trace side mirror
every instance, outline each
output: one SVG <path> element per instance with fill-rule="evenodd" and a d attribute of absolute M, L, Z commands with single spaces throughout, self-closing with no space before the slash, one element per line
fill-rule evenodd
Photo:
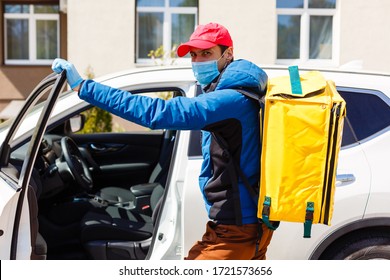
<path fill-rule="evenodd" d="M 79 115 L 73 116 L 73 117 L 69 119 L 69 123 L 71 132 L 74 133 L 79 131 L 83 129 L 85 122 L 85 116 L 80 114 Z"/>

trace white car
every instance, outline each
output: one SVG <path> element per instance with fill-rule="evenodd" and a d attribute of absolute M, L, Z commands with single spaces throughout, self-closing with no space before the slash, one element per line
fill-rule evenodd
<path fill-rule="evenodd" d="M 198 176 L 202 161 L 198 131 L 131 131 L 96 133 L 77 133 L 84 125 L 86 120 L 84 112 L 92 107 L 77 97 L 77 92 L 65 91 L 67 77 L 63 74 L 48 76 L 36 87 L 15 119 L 0 124 L 0 259 L 162 259 L 179 260 L 184 258 L 193 244 L 202 237 L 208 217 L 198 186 Z M 390 139 L 390 75 L 322 70 L 323 76 L 334 81 L 347 103 L 347 111 L 338 166 L 334 212 L 331 226 L 313 225 L 311 238 L 303 238 L 303 224 L 283 222 L 275 232 L 267 253 L 267 259 L 390 259 Z M 191 69 L 187 67 L 165 68 L 161 67 L 124 72 L 98 79 L 102 83 L 138 94 L 183 96 L 194 97 L 198 91 Z M 96 194 L 104 187 L 114 187 L 132 195 L 132 200 L 115 203 Z M 264 67 L 270 77 L 289 74 L 286 68 Z"/>

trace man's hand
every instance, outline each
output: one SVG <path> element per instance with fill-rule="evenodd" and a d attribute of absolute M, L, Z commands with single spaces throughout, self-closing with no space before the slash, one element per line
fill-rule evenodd
<path fill-rule="evenodd" d="M 73 64 L 63 59 L 57 58 L 53 61 L 52 66 L 52 70 L 57 73 L 61 73 L 64 70 L 66 70 L 66 75 L 68 82 L 70 86 L 73 90 L 78 90 L 80 85 L 81 84 L 83 80 L 75 68 Z"/>

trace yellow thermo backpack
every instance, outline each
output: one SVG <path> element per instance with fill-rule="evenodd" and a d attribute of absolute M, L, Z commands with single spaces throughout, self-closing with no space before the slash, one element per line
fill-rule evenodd
<path fill-rule="evenodd" d="M 260 105 L 261 158 L 260 163 L 260 187 L 258 199 L 258 218 L 271 229 L 276 229 L 279 221 L 299 222 L 304 224 L 304 237 L 310 237 L 312 224 L 320 223 L 330 225 L 333 210 L 337 161 L 341 143 L 344 118 L 346 114 L 346 103 L 337 91 L 334 82 L 325 79 L 319 71 L 312 71 L 299 75 L 297 66 L 291 66 L 289 70 L 289 75 L 269 79 L 266 94 L 262 98 L 249 92 L 238 90 L 243 94 L 259 101 Z M 240 168 L 236 166 L 238 175 L 249 189 L 253 190 L 250 186 Z"/>
<path fill-rule="evenodd" d="M 264 101 L 262 146 L 260 176 L 260 190 L 258 215 L 271 229 L 273 224 L 268 221 L 304 222 L 304 237 L 310 237 L 311 225 L 315 223 L 330 225 L 333 211 L 336 172 L 338 156 L 341 144 L 344 118 L 346 114 L 346 103 L 337 91 L 334 82 L 327 80 L 317 71 L 308 72 L 299 76 L 298 70 L 295 66 L 289 68 L 290 74 L 289 76 L 270 79 Z"/>

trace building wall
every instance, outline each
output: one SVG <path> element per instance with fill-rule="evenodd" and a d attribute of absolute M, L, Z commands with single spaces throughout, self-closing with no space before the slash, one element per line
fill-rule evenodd
<path fill-rule="evenodd" d="M 383 71 L 390 72 L 390 16 L 390 1 L 376 0 L 364 1 L 366 0 L 356 0 L 352 1 L 342 0 L 340 2 L 340 54 L 340 65 L 352 62 L 361 63 L 362 68 L 366 70 Z"/>
<path fill-rule="evenodd" d="M 199 20 L 200 24 L 205 24 L 209 22 L 217 22 L 225 26 L 231 34 L 234 44 L 234 50 L 235 58 L 244 58 L 260 64 L 274 64 L 276 57 L 276 4 L 275 0 L 247 0 L 243 1 L 231 0 L 218 0 L 214 1 L 204 0 L 199 0 Z"/>
<path fill-rule="evenodd" d="M 74 63 L 81 74 L 85 74 L 89 66 L 97 77 L 108 73 L 134 67 L 135 39 L 135 0 L 73 0 L 68 0 L 67 6 L 68 26 L 68 59 Z"/>
<path fill-rule="evenodd" d="M 1 36 L 0 51 L 0 112 L 13 100 L 22 100 L 26 98 L 40 81 L 46 76 L 52 73 L 50 66 L 34 65 L 4 65 L 4 50 L 3 46 L 4 38 L 4 25 L 3 21 L 0 21 L 0 32 Z M 60 29 L 61 56 L 66 57 L 67 53 L 66 34 L 67 32 L 66 15 L 60 13 L 60 20 L 61 24 Z M 9 3 L 21 3 L 21 1 L 15 0 L 8 0 L 6 1 L 0 0 L 0 13 L 3 14 L 3 6 L 4 2 Z M 59 1 L 47 0 L 41 0 L 41 3 L 56 3 Z M 33 1 L 26 0 L 23 3 L 27 4 Z"/>
<path fill-rule="evenodd" d="M 390 35 L 390 16 L 390 1 L 374 0 L 370 1 L 362 0 L 338 0 L 337 16 L 335 20 L 339 23 L 334 30 L 337 39 L 334 43 L 338 51 L 335 55 L 334 66 L 355 68 L 373 71 L 383 71 L 390 72 Z M 276 60 L 277 38 L 276 0 L 248 0 L 244 1 L 228 0 L 219 0 L 213 1 L 199 0 L 199 22 L 203 24 L 212 21 L 219 22 L 227 27 L 230 31 L 235 44 L 235 56 L 246 58 L 260 64 L 274 64 Z"/>
<path fill-rule="evenodd" d="M 74 62 L 80 71 L 85 71 L 89 65 L 97 76 L 111 72 L 139 66 L 135 64 L 135 0 L 116 0 L 114 6 L 112 1 L 106 0 L 68 0 L 68 59 Z M 377 71 L 389 71 L 390 56 L 389 52 L 390 40 L 390 16 L 390 1 L 374 0 L 370 1 L 362 0 L 339 0 L 335 27 L 336 39 L 334 43 L 338 51 L 334 55 L 334 67 L 346 67 L 358 69 Z M 199 0 L 199 23 L 217 22 L 227 26 L 234 40 L 235 58 L 245 58 L 259 64 L 274 64 L 276 60 L 277 30 L 276 0 L 247 0 L 243 1 L 231 0 Z"/>
<path fill-rule="evenodd" d="M 86 77 L 87 70 L 91 69 L 93 75 L 98 76 L 113 72 L 145 65 L 136 65 L 135 61 L 136 25 L 136 0 L 62 0 L 66 5 L 66 11 L 60 13 L 61 33 L 61 51 L 60 56 L 73 62 L 82 76 Z M 360 68 L 364 70 L 390 72 L 390 16 L 390 1 L 376 0 L 338 0 L 336 34 L 335 44 L 339 51 L 335 53 L 334 67 L 341 67 Z M 276 60 L 277 42 L 277 27 L 276 0 L 247 0 L 243 1 L 233 0 L 199 0 L 199 23 L 218 22 L 226 26 L 230 31 L 234 41 L 235 58 L 245 58 L 259 64 L 274 64 Z M 3 90 L 0 95 L 0 110 L 12 99 L 24 99 L 40 80 L 51 72 L 50 66 L 14 66 L 4 65 L 3 42 L 0 46 L 0 56 L 1 60 L 0 71 L 0 86 Z M 3 24 L 0 20 L 0 29 L 4 40 Z M 2 4 L 6 2 L 22 2 L 17 0 L 0 1 Z M 51 2 L 54 0 L 42 0 L 42 2 Z M 25 3 L 34 1 L 26 0 Z M 3 4 L 0 8 L 2 13 Z"/>

